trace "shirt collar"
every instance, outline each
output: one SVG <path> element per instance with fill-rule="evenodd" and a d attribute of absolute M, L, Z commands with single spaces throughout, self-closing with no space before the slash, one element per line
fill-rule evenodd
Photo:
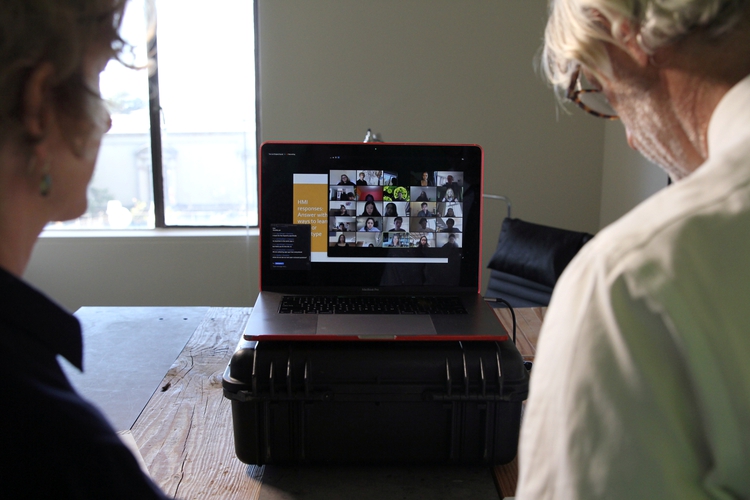
<path fill-rule="evenodd" d="M 0 322 L 6 323 L 13 330 L 34 338 L 43 346 L 57 354 L 61 355 L 80 370 L 82 370 L 83 347 L 80 324 L 76 318 L 53 302 L 43 294 L 0 267 Z"/>
<path fill-rule="evenodd" d="M 710 120 L 708 130 L 708 141 L 709 157 L 713 156 L 732 146 L 736 140 L 745 140 L 746 133 L 738 133 L 748 128 L 748 116 L 746 111 L 750 109 L 750 75 L 748 75 L 725 94 L 715 109 Z"/>

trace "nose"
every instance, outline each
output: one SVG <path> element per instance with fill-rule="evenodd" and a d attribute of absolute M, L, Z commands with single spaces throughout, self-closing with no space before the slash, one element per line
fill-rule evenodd
<path fill-rule="evenodd" d="M 111 129 L 112 125 L 112 118 L 108 110 L 104 110 L 103 112 L 104 114 L 104 118 L 103 122 L 104 126 L 104 133 L 108 132 Z"/>
<path fill-rule="evenodd" d="M 638 151 L 635 140 L 634 136 L 633 136 L 628 128 L 626 128 L 626 134 L 627 142 L 630 148 L 636 151 Z"/>

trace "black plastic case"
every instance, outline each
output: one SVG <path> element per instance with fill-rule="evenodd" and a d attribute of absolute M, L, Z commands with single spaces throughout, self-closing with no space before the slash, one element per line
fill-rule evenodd
<path fill-rule="evenodd" d="M 226 369 L 223 379 L 224 396 L 231 400 L 236 454 L 241 461 L 248 464 L 316 463 L 507 463 L 516 456 L 522 404 L 527 395 L 529 375 L 513 342 L 252 342 L 242 340 Z"/>

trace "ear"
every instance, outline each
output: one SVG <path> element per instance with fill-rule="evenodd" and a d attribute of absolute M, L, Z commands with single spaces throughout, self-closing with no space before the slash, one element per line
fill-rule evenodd
<path fill-rule="evenodd" d="M 620 27 L 619 31 L 620 39 L 622 45 L 621 48 L 630 55 L 630 56 L 639 66 L 644 67 L 648 65 L 650 55 L 638 40 L 639 34 L 637 29 L 633 27 L 629 21 L 624 21 Z"/>
<path fill-rule="evenodd" d="M 52 63 L 48 62 L 43 62 L 33 70 L 23 89 L 22 100 L 23 104 L 21 120 L 24 131 L 30 136 L 34 138 L 40 138 L 44 137 L 47 131 L 53 110 L 49 92 L 55 72 Z"/>

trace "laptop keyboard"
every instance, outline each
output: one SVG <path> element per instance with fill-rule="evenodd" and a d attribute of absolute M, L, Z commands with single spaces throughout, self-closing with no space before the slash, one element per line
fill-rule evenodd
<path fill-rule="evenodd" d="M 283 296 L 280 307 L 279 313 L 286 314 L 468 314 L 459 298 L 454 296 L 436 297 L 404 296 L 385 297 L 381 296 Z"/>

